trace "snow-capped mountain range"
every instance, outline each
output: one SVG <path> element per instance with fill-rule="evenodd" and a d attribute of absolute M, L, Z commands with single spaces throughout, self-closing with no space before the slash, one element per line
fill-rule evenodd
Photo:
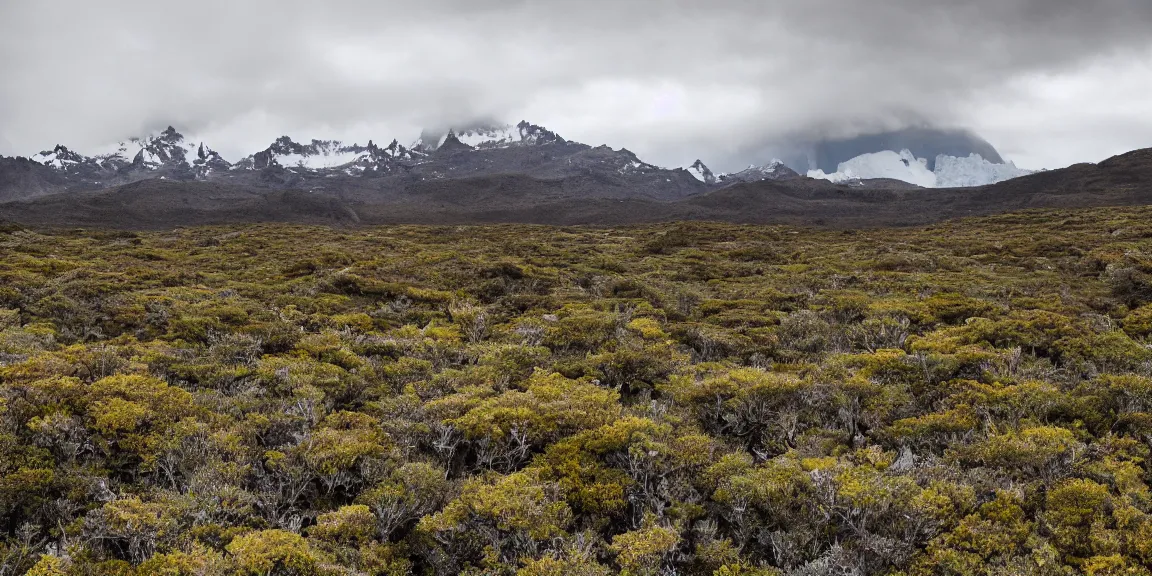
<path fill-rule="evenodd" d="M 145 180 L 208 181 L 253 188 L 347 191 L 354 193 L 396 194 L 424 182 L 510 175 L 566 184 L 563 193 L 578 197 L 647 197 L 657 199 L 675 199 L 707 191 L 709 186 L 693 178 L 688 170 L 662 168 L 643 161 L 630 151 L 603 146 L 593 147 L 566 139 L 541 126 L 524 121 L 514 125 L 472 126 L 421 139 L 407 146 L 394 139 L 388 145 L 349 143 L 333 140 L 302 140 L 283 135 L 264 149 L 234 161 L 225 160 L 206 142 L 186 136 L 172 127 L 157 134 L 120 143 L 107 152 L 88 157 L 62 145 L 28 158 L 0 158 L 0 201 L 35 197 L 71 190 L 99 190 Z"/>
<path fill-rule="evenodd" d="M 607 197 L 637 195 L 661 199 L 674 199 L 740 183 L 800 179 L 801 175 L 777 159 L 733 173 L 714 173 L 700 160 L 685 168 L 664 168 L 644 162 L 629 150 L 574 143 L 543 127 L 524 121 L 514 125 L 489 125 L 452 129 L 439 136 L 425 135 L 407 147 L 394 139 L 386 146 L 326 140 L 297 141 L 288 136 L 279 137 L 266 148 L 234 162 L 227 161 L 207 143 L 184 135 L 171 126 L 160 133 L 119 143 L 110 150 L 89 157 L 61 145 L 28 158 L 48 171 L 30 189 L 24 177 L 19 185 L 40 195 L 72 189 L 100 189 L 147 179 L 217 181 L 261 187 L 317 189 L 339 186 L 342 178 L 375 178 L 370 188 L 396 190 L 418 182 L 502 174 L 518 174 L 546 180 L 565 179 L 581 182 L 578 189 Z M 927 188 L 973 186 L 994 183 L 1030 173 L 1011 164 L 995 164 L 975 155 L 963 158 L 939 156 L 932 172 L 927 163 L 906 150 L 869 153 L 840 164 L 836 173 L 808 172 L 807 177 L 851 185 L 870 179 L 884 178 L 899 180 Z M 6 196 L 0 181 L 0 201 Z"/>
<path fill-rule="evenodd" d="M 188 140 L 174 128 L 170 127 L 159 134 L 143 138 L 135 138 L 117 144 L 113 151 L 90 156 L 85 156 L 69 149 L 63 145 L 57 145 L 54 149 L 33 155 L 30 160 L 66 172 L 90 172 L 94 171 L 121 172 L 132 169 L 141 170 L 157 170 L 165 167 L 179 166 L 191 171 L 195 177 L 204 178 L 214 170 L 227 169 L 232 166 L 213 150 L 202 143 Z"/>
<path fill-rule="evenodd" d="M 513 125 L 478 127 L 458 131 L 450 130 L 434 142 L 418 141 L 407 147 L 394 140 L 383 149 L 370 140 L 367 145 L 348 144 L 335 140 L 313 140 L 301 144 L 287 135 L 277 139 L 267 148 L 230 164 L 200 140 L 188 139 L 172 126 L 156 135 L 119 142 L 114 152 L 85 156 L 60 145 L 31 156 L 31 161 L 63 171 L 85 168 L 112 170 L 122 170 L 129 167 L 153 170 L 164 168 L 205 168 L 196 172 L 199 177 L 208 176 L 211 167 L 220 170 L 261 170 L 269 168 L 279 168 L 297 171 L 317 171 L 343 169 L 353 175 L 383 164 L 398 162 L 418 163 L 427 159 L 432 152 L 449 148 L 485 150 L 567 143 L 565 139 L 542 127 L 526 122 Z"/>

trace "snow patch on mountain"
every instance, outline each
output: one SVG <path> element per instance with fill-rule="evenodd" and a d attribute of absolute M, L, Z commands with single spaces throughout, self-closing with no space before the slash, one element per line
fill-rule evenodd
<path fill-rule="evenodd" d="M 43 151 L 31 157 L 32 161 L 48 166 L 63 170 L 75 165 L 90 160 L 85 157 L 68 149 L 68 148 L 62 145 L 57 145 L 53 150 L 47 151 Z"/>
<path fill-rule="evenodd" d="M 522 141 L 521 133 L 517 128 L 509 125 L 493 126 L 476 128 L 460 131 L 456 135 L 461 142 L 471 147 L 479 149 L 502 148 L 518 144 Z"/>
<path fill-rule="evenodd" d="M 1031 174 L 1035 172 L 1019 168 L 1012 162 L 1001 164 L 993 163 L 974 153 L 967 157 L 958 157 L 942 155 L 937 157 L 935 173 L 937 180 L 937 187 L 944 188 L 982 186 L 996 183 Z"/>
<path fill-rule="evenodd" d="M 714 184 L 718 181 L 715 175 L 701 160 L 697 159 L 687 170 L 690 174 L 698 180 L 707 184 Z"/>

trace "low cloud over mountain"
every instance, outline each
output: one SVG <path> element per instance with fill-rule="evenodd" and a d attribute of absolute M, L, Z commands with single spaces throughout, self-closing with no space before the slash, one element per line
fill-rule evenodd
<path fill-rule="evenodd" d="M 1152 105 L 1145 96 L 1152 87 L 1152 4 L 1142 0 L 1062 1 L 1017 0 L 925 1 L 792 0 L 770 3 L 727 0 L 670 5 L 655 0 L 459 1 L 400 2 L 265 0 L 239 3 L 214 0 L 179 5 L 127 0 L 94 3 L 65 0 L 48 4 L 9 2 L 0 7 L 0 69 L 7 88 L 0 93 L 0 155 L 24 154 L 66 141 L 80 148 L 93 148 L 173 125 L 218 143 L 220 154 L 240 158 L 286 132 L 326 134 L 339 140 L 364 142 L 382 133 L 413 142 L 424 128 L 467 124 L 479 119 L 530 118 L 582 142 L 615 142 L 660 165 L 689 165 L 703 149 L 714 150 L 713 169 L 739 171 L 767 148 L 856 137 L 919 126 L 970 127 L 1026 167 L 1056 167 L 1079 159 L 1095 160 L 1152 142 Z"/>

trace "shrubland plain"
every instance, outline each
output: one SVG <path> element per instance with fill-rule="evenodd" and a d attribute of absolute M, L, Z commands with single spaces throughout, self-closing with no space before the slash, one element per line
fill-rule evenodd
<path fill-rule="evenodd" d="M 845 230 L 687 223 L 611 228 L 507 226 L 334 228 L 273 224 L 141 232 L 0 228 L 0 575 L 70 576 L 567 575 L 1133 575 L 1152 575 L 1152 208 L 1027 212 L 919 227 Z"/>

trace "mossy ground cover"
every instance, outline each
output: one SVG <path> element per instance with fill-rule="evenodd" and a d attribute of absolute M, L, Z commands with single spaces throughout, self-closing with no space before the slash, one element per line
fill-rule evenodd
<path fill-rule="evenodd" d="M 197 228 L 145 233 L 0 229 L 0 575 L 616 574 L 970 574 L 1152 574 L 1152 208 L 1023 213 L 907 229 L 828 230 L 693 223 L 611 229 L 513 226 L 332 228 L 279 225 Z"/>

